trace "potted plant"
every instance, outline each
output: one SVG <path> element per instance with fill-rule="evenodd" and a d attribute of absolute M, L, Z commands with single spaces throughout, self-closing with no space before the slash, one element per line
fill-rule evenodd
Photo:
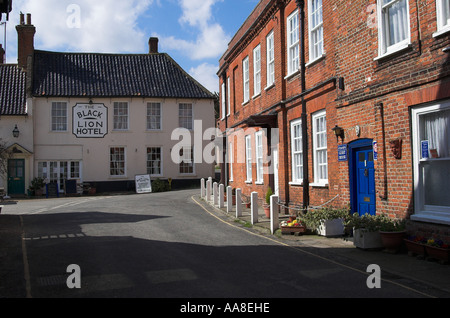
<path fill-rule="evenodd" d="M 273 194 L 271 187 L 268 187 L 265 197 L 265 204 L 263 206 L 265 214 L 267 218 L 270 218 L 270 198 Z"/>
<path fill-rule="evenodd" d="M 381 238 L 382 243 L 386 251 L 391 253 L 395 253 L 399 252 L 402 246 L 404 238 L 406 234 L 405 228 L 406 220 L 393 219 L 383 214 L 380 217 L 380 228 L 379 230 Z"/>
<path fill-rule="evenodd" d="M 42 196 L 44 192 L 43 188 L 44 190 L 45 183 L 44 179 L 40 177 L 37 177 L 32 180 L 29 188 L 30 192 L 31 195 L 36 196 Z"/>
<path fill-rule="evenodd" d="M 304 219 L 307 227 L 316 232 L 320 235 L 328 237 L 342 236 L 344 233 L 344 228 L 345 220 L 350 216 L 349 211 L 345 209 L 327 208 L 320 208 L 322 209 L 310 210 L 305 214 Z"/>
<path fill-rule="evenodd" d="M 283 221 L 280 223 L 281 229 L 281 233 L 284 234 L 292 234 L 297 235 L 306 231 L 306 226 L 304 222 L 304 221 L 299 218 L 298 218 L 291 221 Z"/>
<path fill-rule="evenodd" d="M 442 262 L 446 262 L 446 263 L 450 261 L 450 245 L 443 242 L 442 240 L 438 239 L 431 238 L 427 240 L 425 248 L 426 248 L 426 254 L 429 258 L 437 260 Z"/>
<path fill-rule="evenodd" d="M 417 236 L 413 235 L 415 236 L 410 236 L 404 239 L 404 242 L 408 250 L 408 255 L 411 256 L 416 256 L 422 258 L 424 258 L 426 254 L 426 247 L 425 245 L 427 241 L 423 236 Z"/>
<path fill-rule="evenodd" d="M 353 242 L 356 247 L 363 249 L 378 249 L 383 247 L 381 240 L 381 236 L 379 231 L 381 224 L 381 220 L 380 216 L 376 215 L 371 215 L 367 214 L 360 216 L 357 212 L 350 217 L 346 220 L 346 225 L 353 228 Z"/>

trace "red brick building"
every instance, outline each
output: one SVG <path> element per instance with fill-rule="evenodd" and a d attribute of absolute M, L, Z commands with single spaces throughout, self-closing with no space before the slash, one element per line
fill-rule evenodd
<path fill-rule="evenodd" d="M 325 1 L 261 0 L 234 37 L 220 60 L 221 116 L 218 125 L 221 131 L 228 131 L 225 159 L 227 163 L 222 165 L 223 181 L 247 194 L 256 190 L 262 198 L 269 186 L 277 190 L 282 205 L 301 207 L 327 205 L 351 208 L 352 212 L 367 213 L 385 213 L 393 217 L 411 219 L 410 226 L 419 231 L 427 231 L 450 238 L 450 130 L 450 19 L 449 2 L 444 0 L 390 0 Z"/>

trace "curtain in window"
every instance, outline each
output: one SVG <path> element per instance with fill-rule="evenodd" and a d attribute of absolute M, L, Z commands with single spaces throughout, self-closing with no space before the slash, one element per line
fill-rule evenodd
<path fill-rule="evenodd" d="M 421 130 L 422 128 L 421 136 L 421 140 L 428 140 L 429 145 L 429 149 L 436 149 L 438 157 L 443 158 L 450 158 L 450 110 L 445 111 L 437 112 L 426 114 L 421 116 Z"/>
<path fill-rule="evenodd" d="M 386 26 L 386 31 L 389 35 L 386 41 L 387 46 L 391 46 L 404 40 L 407 38 L 408 26 L 408 20 L 407 5 L 406 0 L 395 1 L 389 0 L 383 0 L 383 6 L 386 5 L 383 9 L 383 13 L 384 19 Z"/>

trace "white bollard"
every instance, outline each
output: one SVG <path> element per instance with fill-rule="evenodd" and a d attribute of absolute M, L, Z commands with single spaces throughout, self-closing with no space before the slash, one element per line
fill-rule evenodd
<path fill-rule="evenodd" d="M 242 190 L 240 189 L 236 189 L 236 217 L 241 217 L 242 215 L 243 206 L 242 203 L 241 194 Z"/>
<path fill-rule="evenodd" d="M 274 233 L 279 227 L 279 222 L 278 203 L 278 196 L 276 195 L 272 195 L 270 198 L 270 223 L 271 233 L 274 234 Z"/>
<path fill-rule="evenodd" d="M 207 181 L 206 182 L 206 195 L 205 200 L 209 202 L 211 198 L 211 181 L 209 180 Z"/>
<path fill-rule="evenodd" d="M 225 185 L 221 184 L 219 186 L 219 208 L 224 208 L 224 186 Z"/>
<path fill-rule="evenodd" d="M 213 205 L 216 206 L 218 205 L 218 183 L 216 182 L 214 182 L 213 187 Z"/>
<path fill-rule="evenodd" d="M 251 195 L 251 220 L 252 224 L 254 224 L 258 223 L 258 209 L 259 211 L 258 202 L 258 193 L 256 192 L 252 192 Z"/>
<path fill-rule="evenodd" d="M 205 196 L 205 180 L 203 177 L 201 180 L 201 198 L 204 198 Z"/>
<path fill-rule="evenodd" d="M 233 187 L 229 186 L 227 188 L 227 213 L 233 212 L 232 211 L 232 205 L 233 207 L 232 201 L 233 203 L 232 198 L 232 188 Z"/>

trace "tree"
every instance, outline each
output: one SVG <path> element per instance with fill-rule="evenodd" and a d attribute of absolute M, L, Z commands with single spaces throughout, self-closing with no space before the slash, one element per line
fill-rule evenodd
<path fill-rule="evenodd" d="M 3 142 L 1 138 L 0 139 L 0 176 L 5 175 L 7 171 L 7 164 L 11 154 L 8 150 L 5 143 Z"/>

